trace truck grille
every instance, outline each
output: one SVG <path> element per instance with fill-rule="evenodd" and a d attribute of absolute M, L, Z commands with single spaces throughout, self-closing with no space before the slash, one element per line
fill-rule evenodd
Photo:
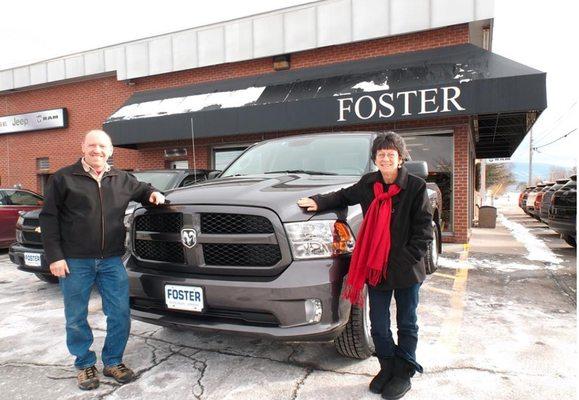
<path fill-rule="evenodd" d="M 189 272 L 203 272 L 203 266 L 211 266 L 211 272 L 218 271 L 220 267 L 233 273 L 232 268 L 243 270 L 246 266 L 248 271 L 255 271 L 256 267 L 264 271 L 279 266 L 283 257 L 272 220 L 266 216 L 240 213 L 208 212 L 197 212 L 196 206 L 182 206 L 183 213 L 158 213 L 154 211 L 135 216 L 133 236 L 133 252 L 140 260 L 170 263 L 158 268 Z M 181 232 L 183 228 L 195 229 L 198 243 L 189 249 L 181 241 Z"/>
<path fill-rule="evenodd" d="M 23 241 L 23 242 L 33 244 L 37 244 L 41 245 L 42 243 L 41 234 L 36 232 L 24 231 L 22 231 Z"/>
<path fill-rule="evenodd" d="M 39 219 L 31 218 L 25 218 L 23 221 L 22 225 L 24 226 L 31 227 L 39 227 Z"/>
<path fill-rule="evenodd" d="M 261 216 L 240 214 L 212 213 L 203 213 L 201 216 L 201 230 L 203 233 L 214 234 L 250 234 L 254 233 L 258 234 L 263 233 L 274 233 L 273 226 L 267 218 Z"/>
<path fill-rule="evenodd" d="M 230 244 L 205 244 L 203 247 L 206 265 L 246 266 L 272 266 L 281 260 L 281 253 L 278 245 Z"/>
<path fill-rule="evenodd" d="M 171 233 L 176 233 L 180 232 L 183 226 L 183 213 L 165 213 L 163 214 L 147 214 L 137 217 L 135 221 L 135 229 L 138 231 L 156 232 Z"/>
<path fill-rule="evenodd" d="M 182 243 L 178 242 L 153 241 L 149 240 L 139 240 L 135 240 L 134 249 L 135 253 L 142 259 L 156 261 L 161 261 L 182 264 L 185 262 Z"/>

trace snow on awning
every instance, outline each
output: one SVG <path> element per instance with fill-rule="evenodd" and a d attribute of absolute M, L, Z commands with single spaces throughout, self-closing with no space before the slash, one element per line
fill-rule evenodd
<path fill-rule="evenodd" d="M 254 77 L 227 80 L 189 86 L 136 93 L 103 124 L 104 128 L 111 136 L 116 146 L 134 147 L 142 143 L 186 139 L 191 138 L 192 121 L 195 138 L 306 129 L 336 129 L 345 126 L 456 116 L 476 116 L 477 157 L 507 157 L 512 154 L 540 112 L 546 108 L 545 74 L 470 44 L 460 45 L 318 67 L 277 72 Z"/>

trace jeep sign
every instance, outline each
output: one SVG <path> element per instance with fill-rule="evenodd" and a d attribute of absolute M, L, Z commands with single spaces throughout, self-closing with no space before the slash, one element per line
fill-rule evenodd
<path fill-rule="evenodd" d="M 60 108 L 58 109 L 46 110 L 23 114 L 0 117 L 0 134 L 12 133 L 39 130 L 53 129 L 58 128 L 63 128 L 67 127 L 67 113 L 65 108 Z"/>

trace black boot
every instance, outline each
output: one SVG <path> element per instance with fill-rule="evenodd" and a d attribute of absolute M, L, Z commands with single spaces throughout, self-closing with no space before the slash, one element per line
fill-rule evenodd
<path fill-rule="evenodd" d="M 387 383 L 391 380 L 393 376 L 394 362 L 394 358 L 378 358 L 381 367 L 380 371 L 373 379 L 370 384 L 369 388 L 371 392 L 378 394 L 382 393 L 382 391 L 386 383 Z"/>
<path fill-rule="evenodd" d="M 382 392 L 382 398 L 389 400 L 394 400 L 402 398 L 411 388 L 410 378 L 415 374 L 415 367 L 404 359 L 399 357 L 395 357 L 394 362 L 393 377 L 385 386 Z"/>

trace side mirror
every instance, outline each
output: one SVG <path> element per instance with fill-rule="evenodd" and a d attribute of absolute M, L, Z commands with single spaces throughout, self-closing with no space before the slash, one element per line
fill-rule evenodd
<path fill-rule="evenodd" d="M 213 179 L 217 177 L 221 174 L 222 171 L 218 170 L 214 170 L 216 171 L 212 171 L 207 174 L 207 180 L 209 180 Z"/>
<path fill-rule="evenodd" d="M 428 166 L 426 161 L 406 161 L 404 165 L 405 165 L 409 173 L 410 173 L 419 177 L 423 179 L 426 179 L 428 175 Z"/>

